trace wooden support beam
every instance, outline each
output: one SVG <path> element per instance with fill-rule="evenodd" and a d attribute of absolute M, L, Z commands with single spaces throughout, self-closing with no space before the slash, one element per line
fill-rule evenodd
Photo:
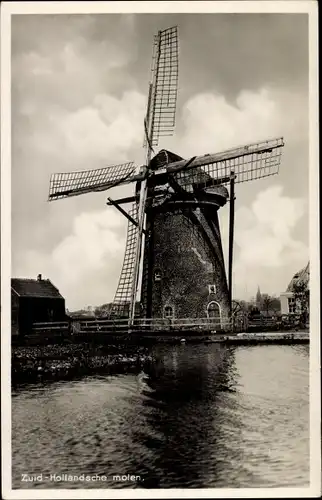
<path fill-rule="evenodd" d="M 138 227 L 138 222 L 134 219 L 122 208 L 118 205 L 118 203 L 113 200 L 109 197 L 108 200 L 109 203 L 108 204 L 113 206 L 132 223 L 137 227 Z M 143 228 L 143 233 L 146 234 L 146 232 Z"/>
<path fill-rule="evenodd" d="M 230 198 L 229 229 L 229 245 L 228 268 L 228 281 L 229 293 L 230 309 L 232 306 L 232 285 L 233 287 L 232 280 L 233 254 L 234 236 L 234 232 L 235 198 L 235 175 L 234 171 L 231 171 L 230 180 Z"/>
<path fill-rule="evenodd" d="M 132 203 L 136 201 L 137 197 L 136 196 L 133 196 L 129 197 L 122 198 L 115 200 L 111 200 L 111 198 L 108 198 L 108 202 L 106 204 L 109 206 L 115 206 L 115 204 L 119 205 L 121 204 Z"/>

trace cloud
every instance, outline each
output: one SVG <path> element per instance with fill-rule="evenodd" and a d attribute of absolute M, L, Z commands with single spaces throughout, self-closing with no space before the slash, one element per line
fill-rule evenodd
<path fill-rule="evenodd" d="M 236 242 L 240 249 L 239 262 L 244 265 L 251 265 L 267 267 L 282 267 L 285 263 L 285 256 L 289 260 L 297 259 L 301 250 L 306 247 L 298 242 L 292 239 L 291 232 L 300 218 L 304 215 L 305 211 L 304 199 L 292 199 L 282 195 L 283 190 L 282 186 L 273 186 L 259 193 L 250 208 L 243 207 L 239 209 L 236 215 Z"/>
<path fill-rule="evenodd" d="M 181 134 L 178 143 L 178 151 L 185 157 L 224 150 L 236 146 L 276 137 L 284 136 L 285 144 L 279 176 L 238 185 L 236 187 L 236 207 L 234 261 L 234 296 L 247 298 L 255 293 L 259 284 L 265 292 L 278 294 L 285 289 L 291 277 L 308 260 L 308 246 L 304 243 L 308 225 L 307 214 L 307 201 L 303 187 L 307 182 L 307 144 L 308 136 L 307 117 L 308 117 L 306 96 L 294 90 L 290 91 L 283 89 L 266 86 L 255 91 L 241 90 L 233 102 L 213 91 L 193 96 L 183 105 Z M 221 229 L 226 263 L 228 259 L 228 206 L 220 210 Z M 294 235 L 297 231 L 303 238 L 297 239 Z"/>
<path fill-rule="evenodd" d="M 234 296 L 238 298 L 248 298 L 256 293 L 257 285 L 261 286 L 262 291 L 272 294 L 278 294 L 285 289 L 292 276 L 299 268 L 303 267 L 308 259 L 308 247 L 301 241 L 296 239 L 293 234 L 294 228 L 306 212 L 306 202 L 300 198 L 292 198 L 284 195 L 282 186 L 274 185 L 258 193 L 250 207 L 243 206 L 236 210 L 234 243 L 235 247 L 235 256 L 233 268 L 234 284 Z M 225 251 L 228 251 L 227 230 L 228 223 L 227 212 L 225 214 L 222 233 L 225 241 Z"/>
<path fill-rule="evenodd" d="M 105 94 L 101 94 L 95 97 L 91 106 L 84 107 L 72 113 L 58 114 L 53 118 L 56 134 L 64 145 L 64 150 L 69 157 L 79 164 L 83 163 L 92 164 L 110 164 L 116 161 L 119 163 L 127 160 L 131 149 L 139 147 L 142 143 L 142 135 L 145 104 L 145 96 L 135 91 L 124 92 L 121 99 Z"/>
<path fill-rule="evenodd" d="M 75 217 L 71 234 L 62 239 L 58 245 L 49 253 L 40 252 L 33 249 L 26 252 L 17 267 L 18 276 L 36 277 L 40 273 L 52 280 L 66 298 L 67 307 L 76 308 L 91 304 L 96 305 L 112 300 L 115 292 L 125 245 L 125 233 L 119 229 L 122 225 L 122 216 L 112 210 L 106 210 L 88 213 L 82 213 Z"/>
<path fill-rule="evenodd" d="M 263 87 L 255 91 L 241 90 L 234 102 L 230 102 L 222 95 L 218 95 L 215 91 L 196 95 L 191 98 L 184 104 L 182 114 L 183 130 L 178 145 L 182 154 L 186 156 L 224 150 L 232 147 L 276 137 L 283 136 L 288 140 L 293 141 L 300 136 L 307 137 L 307 113 L 306 100 L 299 94 L 295 92 L 287 92 L 267 87 Z"/>
<path fill-rule="evenodd" d="M 142 159 L 143 119 L 147 97 L 139 92 L 127 71 L 127 65 L 135 55 L 136 43 L 131 44 L 131 16 L 115 17 L 115 27 L 110 27 L 115 39 L 108 38 L 102 22 L 100 34 L 96 32 L 97 24 L 88 17 L 69 23 L 63 19 L 60 23 L 52 17 L 43 19 L 41 27 L 42 37 L 35 28 L 36 21 L 29 18 L 21 24 L 20 31 L 16 31 L 12 64 L 13 99 L 12 170 L 12 209 L 13 267 L 15 272 L 18 259 L 16 253 L 22 248 L 26 249 L 36 248 L 40 252 L 50 250 L 65 238 L 79 213 L 97 211 L 105 202 L 105 194 L 75 198 L 56 204 L 47 204 L 47 196 L 51 173 L 104 167 L 113 164 Z M 130 24 L 125 45 L 122 40 L 122 27 Z M 61 37 L 52 37 L 56 21 Z M 32 38 L 26 26 L 30 22 L 35 32 Z M 45 36 L 44 24 L 48 27 L 49 37 Z M 122 220 L 121 227 L 126 225 Z"/>
<path fill-rule="evenodd" d="M 134 63 L 138 54 L 133 16 L 115 16 L 107 31 L 105 21 L 86 16 L 71 19 L 44 16 L 40 26 L 36 16 L 16 19 L 13 26 L 12 80 L 13 84 L 13 132 L 12 209 L 13 275 L 35 277 L 39 272 L 52 280 L 66 298 L 68 307 L 74 308 L 89 304 L 99 304 L 113 299 L 122 263 L 125 243 L 126 221 L 112 208 L 105 208 L 106 192 L 50 203 L 46 201 L 51 173 L 57 171 L 69 171 L 103 167 L 136 159 L 142 151 L 143 135 L 143 119 L 147 98 L 137 90 L 136 81 L 128 74 L 127 66 Z M 121 195 L 132 194 L 126 188 Z M 125 28 L 127 36 L 122 36 Z M 117 196 L 117 188 L 112 194 Z"/>

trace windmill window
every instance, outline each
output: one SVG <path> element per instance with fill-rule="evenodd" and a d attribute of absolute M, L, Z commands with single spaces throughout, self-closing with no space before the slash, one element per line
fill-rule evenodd
<path fill-rule="evenodd" d="M 154 280 L 157 282 L 161 281 L 161 272 L 158 268 L 158 270 L 155 270 L 154 276 Z"/>
<path fill-rule="evenodd" d="M 170 319 L 174 317 L 173 307 L 171 306 L 165 306 L 164 311 L 164 316 L 165 318 Z"/>
<path fill-rule="evenodd" d="M 214 301 L 213 301 L 209 303 L 208 302 L 207 311 L 207 317 L 210 319 L 220 321 L 221 319 L 221 311 L 220 307 L 218 303 Z"/>
<path fill-rule="evenodd" d="M 208 285 L 209 294 L 215 294 L 216 292 L 216 285 L 214 284 L 210 285 Z"/>
<path fill-rule="evenodd" d="M 212 262 L 207 262 L 206 266 L 206 270 L 208 273 L 212 273 L 213 271 L 213 266 Z"/>

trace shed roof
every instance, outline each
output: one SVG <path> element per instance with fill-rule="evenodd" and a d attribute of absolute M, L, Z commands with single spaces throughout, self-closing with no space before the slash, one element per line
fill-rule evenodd
<path fill-rule="evenodd" d="M 42 280 L 19 278 L 11 278 L 11 286 L 14 291 L 20 296 L 26 297 L 49 298 L 61 299 L 63 298 L 59 291 L 52 283 L 49 279 L 40 279 Z"/>

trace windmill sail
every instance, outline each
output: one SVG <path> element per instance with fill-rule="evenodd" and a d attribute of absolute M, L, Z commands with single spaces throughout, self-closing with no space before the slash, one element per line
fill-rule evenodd
<path fill-rule="evenodd" d="M 145 146 L 152 148 L 158 146 L 160 137 L 165 136 L 169 136 L 173 134 L 175 123 L 176 108 L 178 85 L 178 32 L 176 26 L 159 32 L 154 38 L 154 42 L 152 64 L 152 75 L 149 89 L 149 93 L 147 113 L 145 125 Z"/>
<path fill-rule="evenodd" d="M 111 314 L 120 317 L 128 317 L 130 313 L 131 294 L 133 286 L 135 262 L 135 253 L 138 236 L 138 228 L 130 221 L 128 221 L 127 236 L 125 253 L 120 278 L 113 302 Z M 136 222 L 138 218 L 138 211 L 137 204 L 133 203 L 131 208 L 129 214 Z"/>
<path fill-rule="evenodd" d="M 89 192 L 106 190 L 112 187 L 129 180 L 135 169 L 134 164 L 131 162 L 121 164 L 97 169 L 81 171 L 77 171 L 66 173 L 58 173 L 52 174 L 50 181 L 49 194 L 49 201 L 84 194 Z"/>
<path fill-rule="evenodd" d="M 160 136 L 172 135 L 174 129 L 175 121 L 178 80 L 178 45 L 177 26 L 158 32 L 154 39 L 154 46 L 152 68 L 152 81 L 149 87 L 149 94 L 147 110 L 147 114 L 145 120 L 145 145 L 147 146 L 146 165 L 150 164 L 152 148 L 158 145 Z M 129 325 L 133 323 L 135 312 L 136 297 L 138 288 L 144 225 L 145 221 L 145 211 L 147 192 L 147 177 L 142 182 L 140 188 L 140 197 L 138 211 L 138 234 L 136 244 L 134 260 L 133 283 L 130 301 L 130 308 Z"/>
<path fill-rule="evenodd" d="M 235 177 L 235 183 L 241 183 L 274 175 L 278 173 L 281 160 L 282 150 L 284 145 L 283 138 L 279 138 L 230 150 L 222 153 L 195 157 L 185 169 L 186 160 L 171 163 L 167 167 L 167 172 L 173 174 L 181 187 L 192 190 L 192 186 L 203 188 L 221 184 L 227 184 L 230 180 L 230 175 L 233 170 Z"/>

